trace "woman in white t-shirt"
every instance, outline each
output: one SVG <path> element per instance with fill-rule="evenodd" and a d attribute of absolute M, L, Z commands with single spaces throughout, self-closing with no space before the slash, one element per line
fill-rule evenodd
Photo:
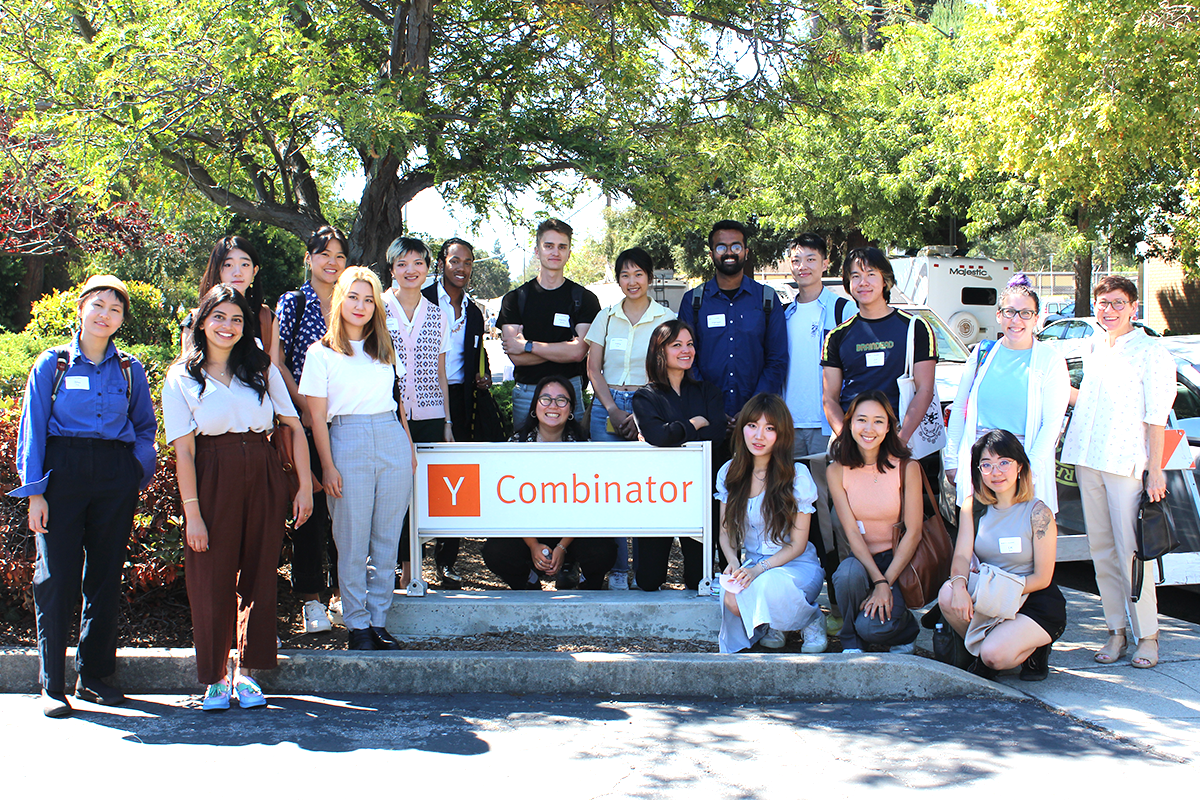
<path fill-rule="evenodd" d="M 438 304 L 425 299 L 421 291 L 428 276 L 432 255 L 425 243 L 415 238 L 399 237 L 389 245 L 386 255 L 396 287 L 382 293 L 386 324 L 401 367 L 400 391 L 410 432 L 416 443 L 453 442 L 453 436 L 449 411 L 449 395 L 445 364 L 450 342 L 447 318 Z M 398 556 L 402 566 L 402 584 L 407 587 L 410 579 L 409 548 L 409 526 L 406 518 Z M 440 551 L 442 540 L 434 548 Z"/>
<path fill-rule="evenodd" d="M 298 525 L 312 513 L 312 488 L 305 435 L 280 372 L 248 333 L 254 317 L 245 297 L 230 285 L 220 283 L 203 296 L 186 349 L 168 371 L 161 396 L 166 435 L 176 451 L 177 478 L 186 524 L 185 572 L 192 615 L 198 679 L 208 686 L 201 705 L 204 711 L 228 710 L 232 693 L 242 708 L 263 707 L 267 702 L 250 672 L 276 666 L 276 573 L 289 506 Z M 283 468 L 268 438 L 277 418 L 291 430 L 299 483 L 295 496 L 291 498 Z M 236 629 L 238 657 L 232 684 L 227 662 Z"/>
<path fill-rule="evenodd" d="M 398 363 L 386 326 L 380 281 L 370 269 L 352 266 L 342 274 L 334 289 L 328 331 L 309 348 L 299 390 L 308 399 L 313 421 L 313 436 L 321 460 L 334 537 L 339 553 L 338 575 L 344 622 L 349 632 L 350 650 L 399 649 L 399 645 L 386 631 L 385 624 L 394 589 L 396 557 L 402 522 L 409 500 L 417 458 L 404 415 L 398 415 L 394 390 L 405 369 Z"/>

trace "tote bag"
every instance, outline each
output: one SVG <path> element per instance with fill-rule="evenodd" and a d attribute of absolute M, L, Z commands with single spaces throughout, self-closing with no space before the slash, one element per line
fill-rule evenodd
<path fill-rule="evenodd" d="M 943 448 L 947 441 L 946 432 L 943 421 L 936 390 L 923 419 L 908 442 L 913 458 L 920 459 Z M 900 397 L 899 417 L 902 423 L 905 418 L 908 408 L 917 392 L 914 370 L 914 341 L 917 316 L 914 312 L 910 322 L 907 334 L 905 372 L 897 381 Z"/>

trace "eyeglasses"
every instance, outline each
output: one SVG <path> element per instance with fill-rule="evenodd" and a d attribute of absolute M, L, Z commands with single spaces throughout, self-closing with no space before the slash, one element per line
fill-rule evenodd
<path fill-rule="evenodd" d="M 1102 310 L 1110 308 L 1116 311 L 1123 311 L 1130 302 L 1131 301 L 1123 300 L 1117 300 L 1113 301 L 1105 300 L 1098 300 L 1096 303 L 1097 308 Z"/>
<path fill-rule="evenodd" d="M 988 475 L 995 471 L 1004 472 L 1008 472 L 1016 462 L 1010 459 L 1002 459 L 994 463 L 990 462 L 980 462 L 979 467 L 980 473 L 984 475 Z"/>
<path fill-rule="evenodd" d="M 544 394 L 537 398 L 539 406 L 547 408 L 552 405 L 561 408 L 567 407 L 570 403 L 570 399 L 565 396 L 552 396 Z"/>
<path fill-rule="evenodd" d="M 744 249 L 744 245 L 738 243 L 734 243 L 729 245 L 723 244 L 719 244 L 714 247 L 713 250 L 717 255 L 721 255 L 726 252 L 730 252 L 736 255 L 741 253 Z"/>
<path fill-rule="evenodd" d="M 1023 320 L 1027 321 L 1033 319 L 1038 314 L 1035 311 L 1026 309 L 1022 310 L 1018 310 L 1010 307 L 1003 307 L 998 312 L 1005 318 L 1012 319 L 1019 316 Z"/>

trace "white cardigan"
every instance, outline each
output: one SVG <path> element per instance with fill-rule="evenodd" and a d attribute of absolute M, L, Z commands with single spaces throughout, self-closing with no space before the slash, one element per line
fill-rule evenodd
<path fill-rule="evenodd" d="M 1055 350 L 1034 340 L 1029 371 L 1026 421 L 1023 437 L 1025 448 L 1031 463 L 1036 498 L 1043 501 L 1054 513 L 1058 512 L 1055 460 L 1056 445 L 1069 400 L 1071 387 L 1065 361 Z M 961 506 L 972 489 L 970 466 L 971 449 L 979 434 L 977 427 L 978 412 L 977 399 L 978 388 L 999 348 L 1005 346 L 1001 340 L 990 350 L 983 364 L 978 364 L 979 346 L 975 348 L 964 368 L 956 397 L 951 407 L 948 430 L 948 442 L 943 454 L 945 469 L 956 469 L 957 502 Z"/>

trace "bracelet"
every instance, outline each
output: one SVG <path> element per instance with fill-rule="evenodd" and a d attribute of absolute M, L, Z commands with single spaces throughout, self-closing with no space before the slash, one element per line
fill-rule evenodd
<path fill-rule="evenodd" d="M 769 570 L 773 568 L 773 565 L 769 563 L 769 559 L 765 559 L 759 563 L 760 568 L 761 567 L 764 572 Z"/>
<path fill-rule="evenodd" d="M 565 554 L 567 548 L 560 543 L 555 545 L 555 549 L 562 548 Z"/>
<path fill-rule="evenodd" d="M 190 498 L 182 500 L 182 504 L 185 505 L 189 503 L 198 503 L 198 498 L 192 497 L 194 498 Z"/>
<path fill-rule="evenodd" d="M 881 584 L 889 584 L 885 577 L 880 579 L 872 582 L 872 588 Z"/>
<path fill-rule="evenodd" d="M 961 579 L 964 583 L 964 588 L 968 583 L 968 577 L 964 575 L 954 575 L 949 579 L 949 583 L 953 586 L 954 581 Z"/>

